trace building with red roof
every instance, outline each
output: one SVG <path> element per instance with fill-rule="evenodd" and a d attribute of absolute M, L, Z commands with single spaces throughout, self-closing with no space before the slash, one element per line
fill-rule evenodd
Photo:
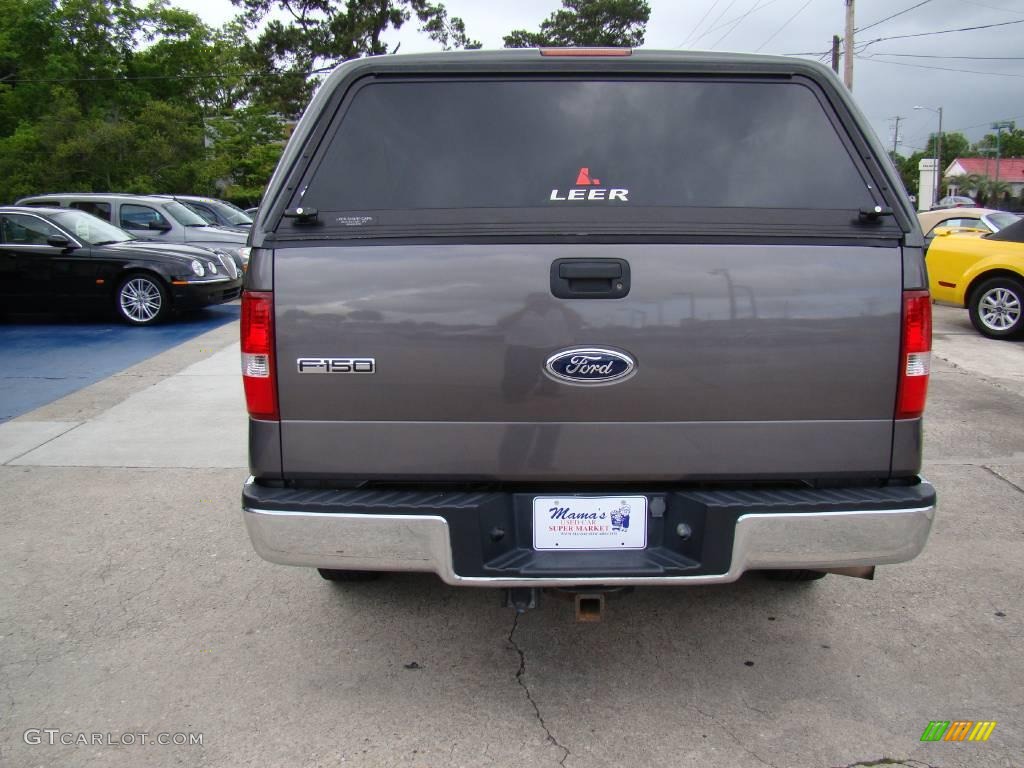
<path fill-rule="evenodd" d="M 972 157 L 970 158 L 957 158 L 945 169 L 944 178 L 948 180 L 956 176 L 971 175 L 983 176 L 996 180 L 996 162 L 994 157 Z M 999 166 L 998 180 L 1007 183 L 1010 188 L 1010 195 L 1014 197 L 1020 197 L 1024 191 L 1024 158 L 1018 157 L 1005 157 L 1000 159 Z M 958 192 L 970 192 L 973 190 L 958 190 Z M 957 194 L 951 190 L 950 194 Z"/>

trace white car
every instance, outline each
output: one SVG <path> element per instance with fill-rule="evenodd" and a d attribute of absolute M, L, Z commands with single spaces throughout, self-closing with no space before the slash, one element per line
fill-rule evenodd
<path fill-rule="evenodd" d="M 965 196 L 946 196 L 938 201 L 933 208 L 933 210 L 938 209 L 952 208 L 969 207 L 973 207 L 977 204 L 972 198 Z"/>

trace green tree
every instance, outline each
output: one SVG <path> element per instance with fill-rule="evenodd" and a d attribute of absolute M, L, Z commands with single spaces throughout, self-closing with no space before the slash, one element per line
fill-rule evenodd
<path fill-rule="evenodd" d="M 1008 131 L 1002 131 L 999 140 L 1000 156 L 1005 157 L 1024 157 L 1024 128 L 1016 128 Z M 976 146 L 978 150 L 985 150 L 993 156 L 996 148 L 996 133 L 990 133 L 983 137 Z"/>
<path fill-rule="evenodd" d="M 894 159 L 904 185 L 908 193 L 915 196 L 919 194 L 919 171 L 918 167 L 920 160 L 927 156 L 922 152 L 916 152 L 906 158 L 897 154 Z"/>
<path fill-rule="evenodd" d="M 520 29 L 512 31 L 504 37 L 505 48 L 518 48 L 560 46 L 594 46 L 639 47 L 644 43 L 644 35 L 651 11 L 649 4 L 646 0 L 562 0 L 562 9 L 555 11 L 541 23 L 537 32 Z"/>
<path fill-rule="evenodd" d="M 917 196 L 919 192 L 919 185 L 920 177 L 919 164 L 922 159 L 935 158 L 936 134 L 931 134 L 924 150 L 916 152 L 907 157 L 896 155 L 894 161 L 908 193 Z M 940 170 L 944 171 L 957 157 L 970 157 L 976 154 L 971 147 L 969 142 L 963 134 L 958 132 L 943 133 L 942 150 L 942 158 L 940 162 Z"/>
<path fill-rule="evenodd" d="M 206 167 L 208 183 L 217 189 L 219 195 L 240 204 L 257 204 L 283 150 L 284 142 L 284 126 L 279 118 L 261 107 L 252 106 L 234 110 L 231 114 L 208 119 L 207 132 L 210 137 L 209 161 Z"/>
<path fill-rule="evenodd" d="M 947 194 L 949 194 L 951 189 L 956 189 L 959 195 L 976 196 L 986 182 L 987 177 L 977 174 L 962 174 L 954 176 L 948 177 L 944 179 Z"/>
<path fill-rule="evenodd" d="M 217 111 L 234 108 L 245 96 L 247 75 L 239 57 L 249 43 L 243 24 L 236 20 L 219 29 L 212 29 L 188 12 L 166 6 L 155 9 L 160 23 L 159 36 L 150 35 L 144 47 L 134 53 L 125 69 L 125 77 L 135 78 L 133 85 L 151 98 L 184 103 L 197 104 L 207 111 Z"/>
<path fill-rule="evenodd" d="M 243 54 L 244 61 L 258 76 L 250 93 L 252 101 L 288 117 L 297 116 L 308 102 L 317 81 L 310 76 L 344 60 L 391 52 L 380 38 L 389 29 L 399 29 L 414 16 L 420 23 L 419 29 L 447 50 L 451 48 L 480 48 L 480 43 L 468 37 L 464 23 L 459 17 L 449 17 L 445 5 L 424 0 L 347 0 L 344 7 L 329 0 L 231 0 L 242 11 L 241 18 L 249 28 L 256 29 L 263 25 L 254 43 Z M 267 17 L 276 9 L 287 15 L 283 19 Z"/>
<path fill-rule="evenodd" d="M 274 120 L 274 129 L 244 130 L 245 141 L 230 141 L 216 150 L 210 127 L 238 110 L 250 84 L 240 54 L 248 43 L 243 24 L 234 22 L 219 30 L 210 29 L 193 14 L 172 7 L 163 0 L 140 6 L 127 0 L 0 0 L 0 203 L 29 194 L 56 190 L 214 193 L 219 183 L 230 189 L 236 172 L 243 181 L 239 187 L 244 192 L 264 183 L 281 148 L 281 120 Z M 264 176 L 258 185 L 251 176 L 258 172 Z M 244 113 L 240 125 L 249 122 Z"/>
<path fill-rule="evenodd" d="M 959 132 L 944 132 L 942 136 L 941 150 L 940 171 L 944 172 L 957 157 L 973 157 L 977 154 L 964 134 Z M 935 153 L 937 134 L 930 134 L 922 157 L 934 157 Z"/>
<path fill-rule="evenodd" d="M 345 58 L 387 52 L 380 35 L 416 18 L 422 31 L 443 47 L 474 47 L 460 18 L 450 17 L 443 5 L 425 0 L 347 0 L 342 10 L 332 0 L 234 0 L 244 11 L 238 20 L 214 30 L 193 14 L 170 5 L 168 0 L 0 0 L 0 204 L 29 194 L 56 190 L 219 193 L 239 202 L 256 202 L 282 150 L 285 121 L 303 109 L 315 84 L 309 72 Z M 291 15 L 286 21 L 268 17 L 279 8 Z M 254 41 L 248 33 L 265 22 Z"/>
<path fill-rule="evenodd" d="M 995 207 L 1004 206 L 1008 203 L 1011 196 L 1012 189 L 1006 181 L 1001 179 L 997 181 L 993 178 L 984 176 L 979 187 L 979 203 L 988 206 Z"/>

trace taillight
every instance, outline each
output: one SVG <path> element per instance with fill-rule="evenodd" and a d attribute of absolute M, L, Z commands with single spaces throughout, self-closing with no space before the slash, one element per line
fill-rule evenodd
<path fill-rule="evenodd" d="M 279 416 L 276 386 L 276 369 L 274 357 L 274 327 L 273 294 L 269 292 L 244 291 L 242 295 L 241 326 L 241 349 L 243 382 L 248 412 L 253 419 L 278 420 Z"/>
<path fill-rule="evenodd" d="M 932 313 L 931 298 L 928 291 L 904 291 L 903 296 L 902 323 L 902 343 L 896 413 L 896 419 L 908 419 L 920 417 L 924 411 L 929 377 L 932 340 Z"/>

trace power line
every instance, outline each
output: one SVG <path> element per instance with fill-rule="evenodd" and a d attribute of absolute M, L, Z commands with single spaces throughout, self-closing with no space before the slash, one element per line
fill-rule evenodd
<path fill-rule="evenodd" d="M 730 9 L 735 4 L 736 0 L 731 0 L 728 4 L 715 18 L 712 22 L 709 22 L 708 27 L 705 31 L 691 41 L 690 45 L 693 45 L 712 32 L 720 28 L 715 26 Z M 731 22 L 726 22 L 727 24 Z"/>
<path fill-rule="evenodd" d="M 1024 16 L 1024 13 L 1016 10 L 989 5 L 973 0 L 962 0 L 962 2 L 980 7 L 1003 12 L 1008 13 L 1013 15 Z"/>
<path fill-rule="evenodd" d="M 717 26 L 711 26 L 691 42 L 695 43 L 704 37 L 734 24 L 754 12 L 775 4 L 780 0 L 769 0 L 765 3 L 755 3 L 756 7 L 750 9 L 750 10 L 733 17 Z M 715 25 L 721 17 L 725 15 L 725 10 L 711 23 Z"/>
<path fill-rule="evenodd" d="M 1014 117 L 995 120 L 990 120 L 961 128 L 953 129 L 958 132 L 961 131 L 970 130 L 970 129 L 984 126 L 988 126 L 996 122 L 1014 122 L 1018 120 L 1024 120 L 1024 115 Z"/>
<path fill-rule="evenodd" d="M 713 1 L 704 14 L 684 40 L 676 47 L 684 47 L 690 39 L 695 35 L 705 20 L 718 4 L 722 0 L 713 0 Z"/>
<path fill-rule="evenodd" d="M 930 0 L 922 0 L 922 2 L 884 18 L 864 27 L 859 28 L 855 31 L 860 32 L 865 31 L 911 11 L 924 5 L 932 1 Z"/>
<path fill-rule="evenodd" d="M 813 0 L 808 0 L 791 16 L 754 51 L 759 52 L 780 33 L 798 16 L 808 7 Z"/>
<path fill-rule="evenodd" d="M 986 29 L 1024 23 L 1024 19 L 1012 21 L 982 25 L 918 33 L 891 36 L 874 39 L 863 44 L 865 48 L 870 45 L 880 42 L 891 40 L 914 38 Z"/>
<path fill-rule="evenodd" d="M 758 5 L 747 12 L 731 19 L 723 23 L 708 29 L 703 33 L 694 42 L 709 34 L 734 24 L 735 23 L 756 11 L 761 10 L 780 1 L 778 0 L 767 0 L 769 1 Z"/>
<path fill-rule="evenodd" d="M 1024 56 L 975 56 L 953 55 L 935 55 L 913 54 L 883 52 L 879 51 L 871 54 L 868 58 L 875 56 L 885 56 L 907 58 L 942 59 L 977 60 L 1009 61 L 1020 60 L 1024 60 Z"/>
<path fill-rule="evenodd" d="M 890 61 L 873 57 L 868 57 L 855 55 L 855 58 L 864 61 L 907 67 L 929 70 L 954 72 L 1006 77 L 1020 78 L 1024 78 L 1024 74 L 1009 73 L 952 68 L 902 62 Z"/>
<path fill-rule="evenodd" d="M 900 35 L 879 38 L 860 44 L 860 53 L 869 46 L 879 42 L 899 39 L 903 39 L 970 31 L 992 28 L 1024 23 L 1024 19 L 1020 20 L 959 28 L 920 33 Z M 782 55 L 795 56 L 820 56 L 820 51 L 807 51 L 803 52 L 786 53 Z"/>
<path fill-rule="evenodd" d="M 221 73 L 217 74 L 185 74 L 163 75 L 129 75 L 105 77 L 78 77 L 56 78 L 22 78 L 6 81 L 12 84 L 27 83 L 37 84 L 42 83 L 104 82 L 145 81 L 172 80 L 205 79 L 222 79 L 241 76 L 241 73 Z"/>
<path fill-rule="evenodd" d="M 945 133 L 949 134 L 954 133 L 961 133 L 970 130 L 974 128 L 990 126 L 993 122 L 1003 122 L 1024 120 L 1024 115 L 1019 116 L 995 120 L 989 120 L 975 124 L 946 130 Z M 918 142 L 923 139 L 930 138 L 934 133 L 930 132 L 927 134 L 919 134 L 902 142 L 905 147 L 915 148 L 920 149 Z"/>
<path fill-rule="evenodd" d="M 755 0 L 754 5 L 746 12 L 737 18 L 730 28 L 725 32 L 721 36 L 711 47 L 712 51 L 715 48 L 730 34 L 749 16 L 756 11 L 773 1 L 764 2 L 761 0 Z"/>
<path fill-rule="evenodd" d="M 148 75 L 130 75 L 103 77 L 33 78 L 4 79 L 3 83 L 8 84 L 74 83 L 79 82 L 112 82 L 180 80 L 216 79 L 239 78 L 253 73 L 249 72 L 225 73 L 187 74 Z M 323 74 L 332 70 L 337 64 L 306 71 L 294 73 L 280 70 L 275 70 L 259 73 L 259 76 L 272 75 L 282 76 L 292 74 L 300 74 L 304 76 Z"/>

